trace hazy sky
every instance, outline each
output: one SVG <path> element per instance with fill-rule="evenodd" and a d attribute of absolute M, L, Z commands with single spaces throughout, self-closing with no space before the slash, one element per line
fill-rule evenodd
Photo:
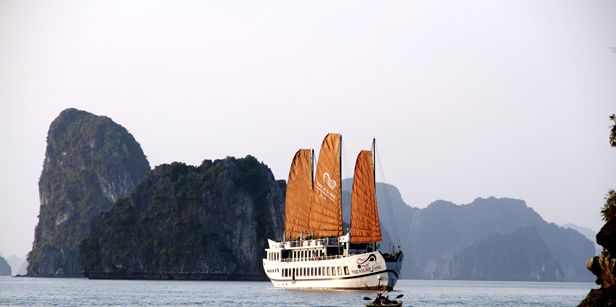
<path fill-rule="evenodd" d="M 344 143 L 344 176 L 350 176 L 356 154 L 376 137 L 386 181 L 399 187 L 407 204 L 422 208 L 438 198 L 467 204 L 477 197 L 511 197 L 523 199 L 549 222 L 572 223 L 598 230 L 602 224 L 598 213 L 607 189 L 616 187 L 616 150 L 608 147 L 609 114 L 616 112 L 616 52 L 616 1 L 569 0 L 453 1 L 215 1 L 0 1 L 0 235 L 0 253 L 24 255 L 31 249 L 39 208 L 38 181 L 42 168 L 49 124 L 65 108 L 72 107 L 107 116 L 128 129 L 140 143 L 152 166 L 175 161 L 198 164 L 203 160 L 250 154 L 269 165 L 277 178 L 286 180 L 291 159 L 298 147 L 317 148 L 326 132 L 342 132 Z"/>

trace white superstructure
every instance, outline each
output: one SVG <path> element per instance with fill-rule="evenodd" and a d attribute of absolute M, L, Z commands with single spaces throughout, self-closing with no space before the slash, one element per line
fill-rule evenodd
<path fill-rule="evenodd" d="M 269 247 L 266 251 L 266 257 L 263 261 L 265 271 L 275 287 L 288 288 L 317 288 L 340 289 L 373 289 L 392 290 L 399 277 L 403 255 L 400 251 L 392 254 L 382 253 L 374 248 L 374 244 L 367 244 L 358 249 L 353 249 L 348 235 L 336 238 L 331 238 L 278 242 L 268 239 Z"/>

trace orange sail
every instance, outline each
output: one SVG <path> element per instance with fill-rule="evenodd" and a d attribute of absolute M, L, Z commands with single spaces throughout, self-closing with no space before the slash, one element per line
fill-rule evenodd
<path fill-rule="evenodd" d="M 354 174 L 351 202 L 351 243 L 364 243 L 377 242 L 382 240 L 376 203 L 376 196 L 373 155 L 371 151 L 362 150 L 357 158 Z"/>
<path fill-rule="evenodd" d="M 342 226 L 341 189 L 341 138 L 340 134 L 329 133 L 324 139 L 320 150 L 315 177 L 314 188 L 314 205 L 310 217 L 310 228 L 315 236 L 322 237 L 340 236 L 343 234 Z"/>
<path fill-rule="evenodd" d="M 296 153 L 293 159 L 289 174 L 285 206 L 285 235 L 286 239 L 295 239 L 299 238 L 301 233 L 307 234 L 310 226 L 310 215 L 313 191 L 313 150 L 309 149 L 299 149 Z"/>

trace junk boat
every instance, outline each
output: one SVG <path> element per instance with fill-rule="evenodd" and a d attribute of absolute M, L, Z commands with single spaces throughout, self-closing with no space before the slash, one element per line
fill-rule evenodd
<path fill-rule="evenodd" d="M 343 234 L 341 171 L 342 138 L 340 134 L 330 133 L 323 140 L 319 155 L 315 174 L 314 169 L 314 149 L 299 149 L 293 159 L 289 174 L 285 205 L 285 228 L 284 237 L 282 241 L 269 240 L 263 265 L 266 274 L 276 288 L 365 289 L 392 290 L 399 277 L 403 256 L 399 246 L 389 254 L 378 250 L 378 242 L 382 241 L 376 198 L 375 163 L 375 142 L 373 138 L 371 150 L 363 150 L 358 154 L 354 171 L 351 200 L 351 211 L 350 230 Z"/>

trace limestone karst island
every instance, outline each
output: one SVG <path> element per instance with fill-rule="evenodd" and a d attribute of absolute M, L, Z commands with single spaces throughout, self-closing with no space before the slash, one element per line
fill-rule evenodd
<path fill-rule="evenodd" d="M 50 125 L 43 169 L 39 183 L 41 207 L 33 248 L 28 257 L 28 276 L 143 279 L 268 280 L 263 264 L 268 241 L 284 239 L 286 182 L 275 178 L 266 163 L 253 156 L 212 160 L 205 157 L 200 165 L 188 165 L 175 161 L 152 168 L 139 144 L 129 132 L 110 118 L 74 109 L 66 109 Z M 577 231 L 547 222 L 522 200 L 505 198 L 478 198 L 469 204 L 459 205 L 439 200 L 422 209 L 407 205 L 397 188 L 389 183 L 375 182 L 375 189 L 382 236 L 379 246 L 386 253 L 399 246 L 404 255 L 399 278 L 428 279 L 538 281 L 594 281 L 594 276 L 583 266 L 595 253 L 593 242 Z M 352 179 L 345 179 L 340 183 L 341 219 L 345 232 L 351 220 Z M 310 232 L 300 234 L 307 240 Z"/>

